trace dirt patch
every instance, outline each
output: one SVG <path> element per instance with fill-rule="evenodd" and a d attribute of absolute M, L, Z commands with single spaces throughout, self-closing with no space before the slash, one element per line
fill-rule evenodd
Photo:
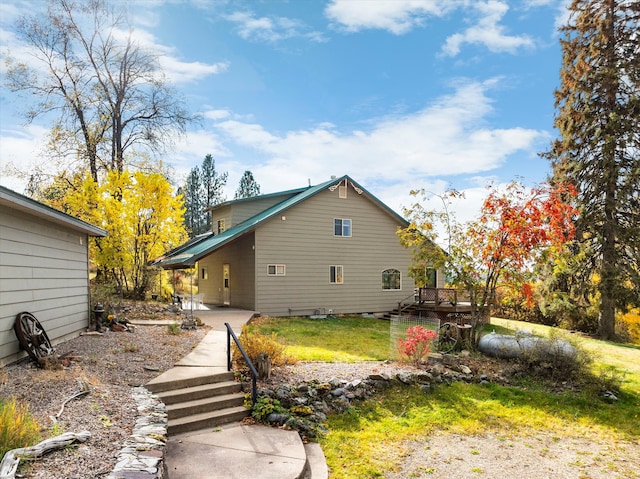
<path fill-rule="evenodd" d="M 623 443 L 585 438 L 560 438 L 552 433 L 541 432 L 531 436 L 493 434 L 480 436 L 466 436 L 454 434 L 437 434 L 419 441 L 412 441 L 404 444 L 404 455 L 397 471 L 384 477 L 388 479 L 399 479 L 414 478 L 418 479 L 447 478 L 467 479 L 509 477 L 532 479 L 586 479 L 635 478 L 640 477 L 640 444 L 627 442 Z"/>

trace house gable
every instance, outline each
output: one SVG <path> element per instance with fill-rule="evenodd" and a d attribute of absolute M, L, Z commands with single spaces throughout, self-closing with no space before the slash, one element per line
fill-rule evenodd
<path fill-rule="evenodd" d="M 411 258 L 408 251 L 400 245 L 396 233 L 397 228 L 406 224 L 405 220 L 395 215 L 391 215 L 358 186 L 347 183 L 346 195 L 337 188 L 327 188 L 262 225 L 255 233 L 256 293 L 255 309 L 267 314 L 277 316 L 340 313 L 375 312 L 390 310 L 413 291 L 413 280 L 406 275 Z M 382 284 L 382 272 L 389 269 L 398 270 L 402 278 L 400 290 L 384 290 Z M 336 234 L 336 220 L 348 220 L 350 227 L 349 236 Z M 283 274 L 269 274 L 269 265 L 280 266 Z M 330 275 L 337 270 L 342 274 L 341 282 Z"/>

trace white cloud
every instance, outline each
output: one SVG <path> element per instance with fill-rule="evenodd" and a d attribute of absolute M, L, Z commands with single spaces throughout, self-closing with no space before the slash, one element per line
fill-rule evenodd
<path fill-rule="evenodd" d="M 557 30 L 561 27 L 568 24 L 570 17 L 569 5 L 571 4 L 570 0 L 559 0 L 557 8 L 557 13 L 555 17 L 554 24 Z"/>
<path fill-rule="evenodd" d="M 202 114 L 204 118 L 210 119 L 213 120 L 218 120 L 228 118 L 231 116 L 231 112 L 228 110 L 222 109 L 218 109 L 216 110 L 212 110 L 206 111 Z"/>
<path fill-rule="evenodd" d="M 24 173 L 35 172 L 47 166 L 42 160 L 42 149 L 48 137 L 49 130 L 38 125 L 27 125 L 18 130 L 10 129 L 3 129 L 0 133 L 0 184 L 19 192 L 24 191 L 27 181 L 20 175 L 16 175 L 16 169 Z"/>
<path fill-rule="evenodd" d="M 216 75 L 226 72 L 229 66 L 228 62 L 224 61 L 213 63 L 205 63 L 198 61 L 189 62 L 181 59 L 176 56 L 176 51 L 174 47 L 162 44 L 151 32 L 138 28 L 131 31 L 114 30 L 114 35 L 123 43 L 127 41 L 129 34 L 134 42 L 144 49 L 153 52 L 159 56 L 159 64 L 162 72 L 172 83 L 187 83 L 201 80 L 211 75 Z"/>
<path fill-rule="evenodd" d="M 528 35 L 508 35 L 504 26 L 499 23 L 510 8 L 505 2 L 493 0 L 473 4 L 479 15 L 478 21 L 462 33 L 457 33 L 448 37 L 442 49 L 445 54 L 451 56 L 458 55 L 463 44 L 479 44 L 483 45 L 492 52 L 502 52 L 515 53 L 520 47 L 534 47 L 534 42 Z"/>
<path fill-rule="evenodd" d="M 166 56 L 162 56 L 159 60 L 161 69 L 166 76 L 174 83 L 183 83 L 199 81 L 211 75 L 217 75 L 226 72 L 229 66 L 229 62 L 221 62 L 210 64 L 199 62 L 184 62 L 174 57 Z"/>
<path fill-rule="evenodd" d="M 325 14 L 328 18 L 350 31 L 355 32 L 365 29 L 383 29 L 397 35 L 406 33 L 415 27 L 422 25 L 427 16 L 443 16 L 462 2 L 455 0 L 362 0 L 358 1 L 346 0 L 332 0 L 325 10 Z"/>
<path fill-rule="evenodd" d="M 514 53 L 520 48 L 534 46 L 533 40 L 526 35 L 509 35 L 500 23 L 509 8 L 506 2 L 495 0 L 482 1 L 454 0 L 396 0 L 392 1 L 378 0 L 332 0 L 325 10 L 325 15 L 348 31 L 355 32 L 365 29 L 381 29 L 397 35 L 402 35 L 417 27 L 422 27 L 428 17 L 443 17 L 456 10 L 462 10 L 464 14 L 471 9 L 478 17 L 471 26 L 462 32 L 455 33 L 448 38 L 442 49 L 445 54 L 451 56 L 457 55 L 464 44 L 481 44 L 493 52 L 505 52 Z M 550 0 L 533 0 L 535 5 L 536 1 L 541 4 Z"/>
<path fill-rule="evenodd" d="M 491 80 L 484 83 L 471 82 L 461 83 L 453 93 L 414 113 L 377 120 L 368 130 L 340 131 L 332 124 L 322 124 L 310 129 L 295 130 L 280 134 L 269 131 L 260 124 L 228 119 L 215 123 L 215 127 L 240 147 L 254 150 L 252 169 L 259 183 L 267 179 L 269 184 L 278 185 L 273 190 L 305 186 L 309 177 L 314 184 L 327 179 L 332 175 L 349 174 L 360 181 L 379 184 L 386 189 L 402 184 L 406 192 L 422 182 L 433 182 L 442 177 L 487 173 L 500 166 L 513 154 L 532 154 L 540 141 L 547 138 L 546 132 L 523 128 L 491 128 L 485 120 L 494 111 L 487 91 L 495 82 Z"/>
<path fill-rule="evenodd" d="M 298 20 L 279 16 L 257 17 L 252 12 L 244 11 L 238 11 L 224 17 L 229 21 L 237 25 L 238 34 L 246 40 L 259 41 L 263 41 L 271 43 L 276 43 L 283 40 L 294 38 L 304 38 L 316 42 L 322 42 L 326 40 L 321 32 L 309 30 L 311 29 L 302 22 Z"/>

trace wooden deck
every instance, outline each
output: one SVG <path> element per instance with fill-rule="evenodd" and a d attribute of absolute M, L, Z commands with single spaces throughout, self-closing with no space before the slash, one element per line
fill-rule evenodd
<path fill-rule="evenodd" d="M 470 321 L 471 311 L 471 304 L 468 299 L 461 296 L 455 288 L 439 288 L 425 287 L 416 289 L 415 294 L 398 304 L 398 313 L 421 317 L 436 317 L 443 321 L 452 321 L 460 323 L 464 323 Z"/>

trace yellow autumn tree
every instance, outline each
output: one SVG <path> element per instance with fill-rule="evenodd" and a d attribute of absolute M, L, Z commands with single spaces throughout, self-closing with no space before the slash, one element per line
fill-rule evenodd
<path fill-rule="evenodd" d="M 82 219 L 105 229 L 108 233 L 105 238 L 96 238 L 91 247 L 90 255 L 100 274 L 108 280 L 113 281 L 117 288 L 124 296 L 139 299 L 144 298 L 152 283 L 153 275 L 147 263 L 152 259 L 161 255 L 173 246 L 186 240 L 187 234 L 183 222 L 184 207 L 182 197 L 174 194 L 171 184 L 160 173 L 132 172 L 126 170 L 121 173 L 114 171 L 109 172 L 99 186 L 88 174 L 77 188 L 66 195 L 65 202 L 70 213 Z"/>

